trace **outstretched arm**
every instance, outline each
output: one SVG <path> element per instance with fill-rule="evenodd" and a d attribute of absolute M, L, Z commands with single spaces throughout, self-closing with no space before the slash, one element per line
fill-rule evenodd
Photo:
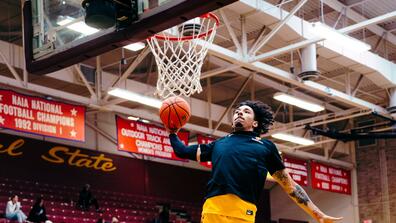
<path fill-rule="evenodd" d="M 320 223 L 332 223 L 341 220 L 342 218 L 338 218 L 329 216 L 323 213 L 310 199 L 307 194 L 300 185 L 297 184 L 286 171 L 287 170 L 283 169 L 275 172 L 272 176 L 289 196 L 292 200 L 298 204 L 301 208 Z"/>
<path fill-rule="evenodd" d="M 198 146 L 197 145 L 191 146 L 186 146 L 178 137 L 175 133 L 171 133 L 169 136 L 171 144 L 172 147 L 177 157 L 181 158 L 188 159 L 196 161 L 197 159 L 198 150 Z"/>

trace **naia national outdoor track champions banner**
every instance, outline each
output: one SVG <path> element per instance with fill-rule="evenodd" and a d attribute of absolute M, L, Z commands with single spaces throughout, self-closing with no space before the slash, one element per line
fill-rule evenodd
<path fill-rule="evenodd" d="M 341 193 L 351 195 L 351 176 L 350 171 L 339 168 L 333 167 L 313 161 L 311 163 L 311 168 L 312 188 L 324 190 L 328 191 Z"/>
<path fill-rule="evenodd" d="M 0 90 L 0 127 L 14 130 L 46 136 L 78 141 L 85 141 L 85 107 L 53 101 L 46 100 L 39 97 L 34 97 L 21 94 L 8 90 Z"/>
<path fill-rule="evenodd" d="M 147 124 L 137 121 L 127 120 L 120 117 L 116 116 L 117 133 L 118 149 L 124 151 L 141 154 L 153 156 L 163 158 L 177 160 L 182 160 L 175 155 L 171 146 L 167 131 L 163 128 L 151 124 Z M 180 139 L 184 144 L 188 145 L 189 132 L 179 131 L 178 135 Z"/>

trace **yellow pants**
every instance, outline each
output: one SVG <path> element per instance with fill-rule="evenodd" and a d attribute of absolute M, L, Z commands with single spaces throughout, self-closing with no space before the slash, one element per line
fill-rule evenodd
<path fill-rule="evenodd" d="M 252 221 L 250 221 L 238 218 L 226 216 L 215 214 L 207 213 L 203 213 L 201 219 L 201 223 L 252 223 Z"/>
<path fill-rule="evenodd" d="M 201 220 L 202 223 L 254 223 L 257 209 L 255 205 L 241 199 L 237 196 L 233 194 L 228 194 L 212 197 L 206 200 L 203 206 L 203 210 Z"/>

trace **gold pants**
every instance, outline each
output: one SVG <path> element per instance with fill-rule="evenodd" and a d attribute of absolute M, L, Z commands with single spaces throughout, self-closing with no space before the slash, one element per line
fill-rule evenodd
<path fill-rule="evenodd" d="M 254 222 L 246 220 L 239 218 L 232 217 L 215 214 L 207 213 L 203 213 L 201 219 L 201 223 L 254 223 Z"/>

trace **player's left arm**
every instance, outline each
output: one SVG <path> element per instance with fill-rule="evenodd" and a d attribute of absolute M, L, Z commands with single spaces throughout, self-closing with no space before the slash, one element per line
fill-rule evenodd
<path fill-rule="evenodd" d="M 307 194 L 302 187 L 295 182 L 287 172 L 285 168 L 281 170 L 279 170 L 272 174 L 272 176 L 279 184 L 292 200 L 298 205 L 306 212 L 320 223 L 331 223 L 336 222 L 342 219 L 342 217 L 338 218 L 339 217 L 332 217 L 325 214 L 311 201 Z"/>

